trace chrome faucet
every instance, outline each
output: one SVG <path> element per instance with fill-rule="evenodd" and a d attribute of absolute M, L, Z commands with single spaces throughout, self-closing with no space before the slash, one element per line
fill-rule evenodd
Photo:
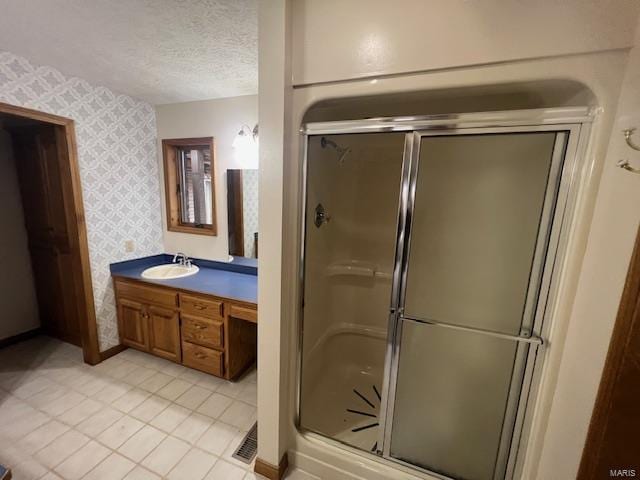
<path fill-rule="evenodd" d="M 174 255 L 173 259 L 173 263 L 177 263 L 182 266 L 191 267 L 191 260 L 188 256 L 181 252 L 179 252 Z"/>

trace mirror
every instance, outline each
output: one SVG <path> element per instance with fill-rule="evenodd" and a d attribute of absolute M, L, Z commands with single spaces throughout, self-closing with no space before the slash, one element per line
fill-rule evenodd
<path fill-rule="evenodd" d="M 216 235 L 214 176 L 214 160 L 213 137 L 205 138 L 173 139 L 166 139 L 162 141 L 163 147 L 165 186 L 165 191 L 167 206 L 167 227 L 169 231 L 207 235 Z"/>
<path fill-rule="evenodd" d="M 235 257 L 258 258 L 258 169 L 229 169 L 227 173 L 227 200 L 228 220 L 229 254 Z"/>

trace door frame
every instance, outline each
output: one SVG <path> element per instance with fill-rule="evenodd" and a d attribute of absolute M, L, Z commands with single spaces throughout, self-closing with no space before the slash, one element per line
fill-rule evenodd
<path fill-rule="evenodd" d="M 589 163 L 585 157 L 596 112 L 590 107 L 566 107 L 560 108 L 481 112 L 424 116 L 390 117 L 354 120 L 305 123 L 300 128 L 302 165 L 301 177 L 300 240 L 298 279 L 299 286 L 296 348 L 295 427 L 302 434 L 345 450 L 394 467 L 427 474 L 440 479 L 451 480 L 446 476 L 411 465 L 385 455 L 376 454 L 362 450 L 325 435 L 304 428 L 301 424 L 302 351 L 304 327 L 305 264 L 307 201 L 308 145 L 309 137 L 327 134 L 406 132 L 403 170 L 400 187 L 398 235 L 403 234 L 411 222 L 401 212 L 407 212 L 411 194 L 411 176 L 407 164 L 412 156 L 417 154 L 413 135 L 421 136 L 430 131 L 434 135 L 450 133 L 468 133 L 475 129 L 489 130 L 516 127 L 533 127 L 543 131 L 570 131 L 557 198 L 564 197 L 565 201 L 553 216 L 553 222 L 551 243 L 557 242 L 553 275 L 543 281 L 543 289 L 548 289 L 545 315 L 550 315 L 555 311 L 562 272 L 557 271 L 564 263 L 571 228 L 584 181 L 585 169 Z M 522 471 L 527 441 L 531 433 L 534 409 L 527 403 L 534 398 L 542 383 L 542 359 L 547 356 L 546 349 L 539 348 L 529 355 L 534 361 L 527 361 L 527 376 L 531 378 L 529 388 L 524 391 L 520 400 L 526 407 L 519 411 L 513 437 L 520 440 L 512 442 L 516 453 L 509 459 L 507 477 L 517 477 Z M 392 364 L 397 354 L 395 328 L 399 314 L 397 301 L 401 295 L 396 282 L 402 275 L 403 252 L 397 252 L 393 275 L 394 287 L 392 294 L 385 363 L 385 383 L 394 382 Z M 553 319 L 545 319 L 540 338 L 546 340 L 553 324 Z M 380 412 L 388 410 L 387 398 L 384 394 Z M 380 415 L 380 431 L 384 430 L 384 414 Z M 390 385 L 384 385 L 383 390 L 389 390 Z"/>
<path fill-rule="evenodd" d="M 55 126 L 59 158 L 63 167 L 62 176 L 62 181 L 65 199 L 72 199 L 71 204 L 65 204 L 65 215 L 68 222 L 75 226 L 69 235 L 75 248 L 72 249 L 72 256 L 76 270 L 75 273 L 80 281 L 74 282 L 75 296 L 78 302 L 77 309 L 80 314 L 80 321 L 81 339 L 84 361 L 93 366 L 101 361 L 98 339 L 97 325 L 94 300 L 86 226 L 86 220 L 82 195 L 75 130 L 75 123 L 73 119 L 0 102 L 0 112 L 18 117 L 38 121 Z M 66 140 L 66 150 L 61 144 L 60 140 Z"/>

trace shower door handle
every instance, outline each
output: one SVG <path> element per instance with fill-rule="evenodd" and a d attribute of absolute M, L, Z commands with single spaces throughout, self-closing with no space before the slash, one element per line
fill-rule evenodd
<path fill-rule="evenodd" d="M 538 346 L 544 346 L 545 344 L 541 337 L 533 335 L 528 336 L 520 335 L 513 335 L 491 331 L 444 323 L 428 320 L 411 318 L 407 317 L 402 317 L 402 320 L 406 320 L 417 323 L 420 323 L 433 326 L 463 331 L 515 341 L 532 344 Z"/>

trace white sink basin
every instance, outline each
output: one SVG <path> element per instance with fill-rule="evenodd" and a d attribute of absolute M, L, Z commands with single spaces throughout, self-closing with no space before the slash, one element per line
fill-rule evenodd
<path fill-rule="evenodd" d="M 193 275 L 199 271 L 199 267 L 194 265 L 188 266 L 173 264 L 166 264 L 148 268 L 142 272 L 142 277 L 148 279 L 155 279 L 159 280 L 168 279 L 173 279 L 185 277 Z"/>

